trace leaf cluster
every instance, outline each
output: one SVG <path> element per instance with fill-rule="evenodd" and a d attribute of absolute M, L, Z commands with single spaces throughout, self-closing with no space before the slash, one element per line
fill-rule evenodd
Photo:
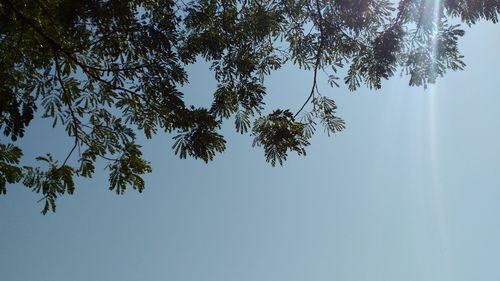
<path fill-rule="evenodd" d="M 310 145 L 304 132 L 304 124 L 295 121 L 293 115 L 290 111 L 277 109 L 267 116 L 261 117 L 255 121 L 253 132 L 255 137 L 253 143 L 254 146 L 262 146 L 266 157 L 266 161 L 270 162 L 274 167 L 277 162 L 281 165 L 287 157 L 289 151 L 294 151 L 300 155 L 302 154 L 306 155 L 305 147 Z"/>

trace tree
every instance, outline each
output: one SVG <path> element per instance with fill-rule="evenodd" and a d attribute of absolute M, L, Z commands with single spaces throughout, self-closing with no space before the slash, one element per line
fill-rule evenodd
<path fill-rule="evenodd" d="M 497 22 L 500 0 L 402 0 L 397 3 L 386 0 L 198 0 L 186 3 L 182 0 L 0 0 L 0 92 L 0 128 L 5 136 L 0 145 L 0 193 L 6 194 L 6 184 L 20 182 L 43 196 L 45 203 L 42 213 L 55 210 L 57 196 L 74 192 L 74 177 L 92 177 L 98 158 L 106 162 L 109 173 L 109 188 L 122 195 L 128 185 L 141 192 L 145 185 L 141 175 L 152 171 L 149 163 L 142 157 L 141 148 L 136 142 L 136 131 L 142 131 L 148 139 L 160 131 L 173 134 L 173 150 L 180 158 L 195 157 L 207 162 L 224 150 L 226 141 L 219 132 L 222 122 L 234 119 L 236 131 L 254 136 L 254 146 L 263 147 L 267 162 L 282 164 L 291 151 L 303 155 L 318 122 L 330 134 L 345 129 L 344 121 L 337 115 L 334 101 L 318 92 L 316 78 L 320 70 L 327 72 L 332 86 L 338 86 L 343 81 L 352 92 L 362 85 L 377 89 L 381 89 L 381 80 L 391 78 L 398 70 L 409 76 L 409 85 L 426 86 L 450 69 L 457 70 L 465 67 L 457 45 L 464 31 L 448 21 L 457 18 L 470 25 L 481 19 Z M 299 110 L 277 109 L 264 116 L 265 77 L 286 63 L 292 63 L 313 73 L 311 88 Z M 35 117 L 52 119 L 52 126 L 62 126 L 74 143 L 66 158 L 55 160 L 50 154 L 36 158 L 41 164 L 38 168 L 20 165 L 22 151 L 16 144 Z M 208 61 L 218 85 L 210 108 L 186 106 L 183 100 L 182 86 L 189 81 L 184 67 L 201 60 Z"/>

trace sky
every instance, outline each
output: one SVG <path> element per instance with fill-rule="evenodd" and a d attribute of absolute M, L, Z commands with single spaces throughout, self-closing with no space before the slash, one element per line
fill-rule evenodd
<path fill-rule="evenodd" d="M 152 281 L 332 281 L 441 281 L 500 280 L 500 132 L 498 76 L 500 36 L 500 25 L 480 22 L 469 29 L 460 44 L 467 66 L 465 71 L 451 72 L 428 89 L 408 87 L 408 77 L 396 77 L 384 83 L 382 90 L 374 92 L 364 88 L 353 93 L 344 88 L 330 88 L 322 76 L 320 91 L 337 102 L 339 115 L 347 121 L 347 130 L 330 138 L 320 131 L 313 138 L 306 157 L 291 156 L 282 168 L 266 164 L 262 149 L 251 147 L 251 136 L 235 134 L 231 124 L 225 125 L 223 131 L 228 142 L 226 151 L 209 164 L 192 159 L 180 160 L 171 150 L 172 136 L 160 135 L 144 143 L 145 157 L 152 162 L 154 172 L 146 176 L 147 186 L 142 195 L 130 189 L 121 197 L 107 190 L 107 174 L 100 169 L 91 180 L 78 180 L 76 194 L 59 198 L 57 214 L 40 215 L 42 203 L 36 203 L 40 196 L 19 185 L 10 185 L 6 196 L 0 196 L 0 280 L 5 281 L 86 281 L 90 280 L 125 281 L 145 280 Z M 313 73 L 286 67 L 271 76 L 267 83 L 269 95 L 266 99 L 268 110 L 286 105 L 298 109 L 309 91 Z M 27 156 L 44 154 L 49 150 L 61 158 L 72 145 L 61 132 L 50 130 L 46 123 L 36 120 L 21 144 Z M 190 102 L 200 104 L 207 102 L 215 85 L 203 65 L 190 68 L 190 74 L 196 82 L 185 89 Z"/>

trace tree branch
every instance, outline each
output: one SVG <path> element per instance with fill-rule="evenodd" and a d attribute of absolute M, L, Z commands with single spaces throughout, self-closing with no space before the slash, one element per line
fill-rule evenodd
<path fill-rule="evenodd" d="M 320 32 L 319 45 L 316 54 L 316 58 L 313 77 L 313 81 L 310 93 L 308 97 L 299 110 L 295 113 L 294 118 L 296 118 L 314 96 L 315 91 L 317 91 L 317 73 L 319 68 L 321 64 L 321 59 L 323 51 L 324 45 L 324 40 L 325 36 L 323 28 L 323 20 L 319 3 L 319 0 L 315 0 L 316 8 L 316 13 L 317 18 L 313 16 L 313 20 L 318 27 Z M 311 10 L 309 4 L 307 9 L 310 9 L 311 14 L 314 15 Z"/>
<path fill-rule="evenodd" d="M 50 44 L 53 50 L 62 52 L 66 56 L 70 59 L 83 70 L 85 74 L 94 79 L 104 84 L 112 89 L 122 91 L 130 94 L 142 100 L 149 106 L 157 113 L 161 116 L 163 116 L 162 111 L 149 103 L 149 101 L 143 96 L 134 91 L 118 86 L 114 85 L 110 82 L 93 73 L 91 70 L 102 71 L 106 71 L 103 69 L 101 69 L 90 66 L 82 62 L 71 52 L 63 48 L 63 46 L 47 34 L 38 26 L 29 19 L 13 5 L 11 1 L 7 0 L 0 0 L 7 4 L 14 12 L 23 21 L 32 28 Z"/>

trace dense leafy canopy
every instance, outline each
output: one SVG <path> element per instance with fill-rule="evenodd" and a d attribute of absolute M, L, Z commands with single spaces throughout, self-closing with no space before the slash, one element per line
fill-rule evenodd
<path fill-rule="evenodd" d="M 74 192 L 74 176 L 92 177 L 98 158 L 108 164 L 110 189 L 121 195 L 128 185 L 141 192 L 145 185 L 141 175 L 152 171 L 136 141 L 136 132 L 142 131 L 148 139 L 160 131 L 173 134 L 174 142 L 173 149 L 181 158 L 192 157 L 208 161 L 225 149 L 225 140 L 219 131 L 223 120 L 234 120 L 237 132 L 252 134 L 255 146 L 263 147 L 267 162 L 282 164 L 290 151 L 303 155 L 317 124 L 321 124 L 329 135 L 345 129 L 344 121 L 337 116 L 334 101 L 318 92 L 316 83 L 318 72 L 325 70 L 333 87 L 344 82 L 351 91 L 364 85 L 379 90 L 382 81 L 400 72 L 409 76 L 409 84 L 418 86 L 432 83 L 448 69 L 457 70 L 465 67 L 456 44 L 465 31 L 450 22 L 454 17 L 470 25 L 481 19 L 496 22 L 500 7 L 500 0 L 402 0 L 395 3 L 388 0 L 194 0 L 190 2 L 179 0 L 0 0 L 0 128 L 4 135 L 0 144 L 0 193 L 6 193 L 6 184 L 20 182 L 43 196 L 45 206 L 42 212 L 55 211 L 56 198 L 62 194 Z M 22 150 L 15 145 L 35 116 L 52 120 L 54 126 L 62 126 L 74 143 L 66 158 L 55 160 L 51 155 L 35 158 L 41 163 L 40 168 L 20 165 Z M 289 62 L 313 72 L 311 91 L 304 94 L 304 105 L 296 105 L 300 110 L 277 109 L 265 115 L 265 76 Z M 190 80 L 184 68 L 201 60 L 209 62 L 217 84 L 211 108 L 187 106 L 183 99 L 182 86 Z"/>

